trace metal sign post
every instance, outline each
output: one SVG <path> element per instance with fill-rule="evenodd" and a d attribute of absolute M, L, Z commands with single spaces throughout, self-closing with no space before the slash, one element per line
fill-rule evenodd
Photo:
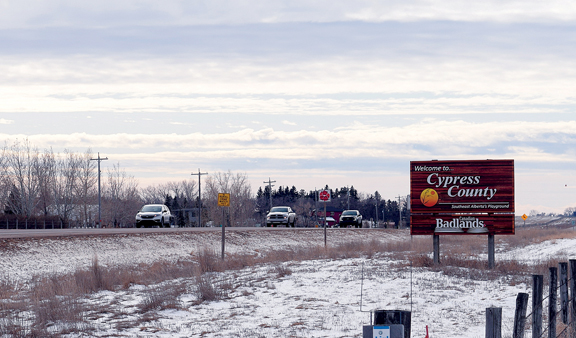
<path fill-rule="evenodd" d="M 230 205 L 230 194 L 228 193 L 219 193 L 218 196 L 218 206 L 222 207 L 223 218 L 222 221 L 222 239 L 221 248 L 222 254 L 221 252 L 221 256 L 223 260 L 225 256 L 225 226 L 226 228 L 225 221 L 225 216 L 224 207 L 229 207 Z"/>
<path fill-rule="evenodd" d="M 319 196 L 320 200 L 324 202 L 324 240 L 325 248 L 327 245 L 327 229 L 326 231 L 327 225 L 327 217 L 326 204 L 331 201 L 331 195 L 329 190 L 322 190 L 319 194 Z"/>

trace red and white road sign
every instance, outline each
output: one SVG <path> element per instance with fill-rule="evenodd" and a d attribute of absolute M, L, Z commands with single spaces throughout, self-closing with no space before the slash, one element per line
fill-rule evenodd
<path fill-rule="evenodd" d="M 324 202 L 329 202 L 331 199 L 330 191 L 328 190 L 321 190 L 319 194 L 319 199 Z"/>

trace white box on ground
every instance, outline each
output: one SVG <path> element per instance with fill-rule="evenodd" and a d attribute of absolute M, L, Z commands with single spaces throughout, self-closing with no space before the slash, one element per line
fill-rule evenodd
<path fill-rule="evenodd" d="M 404 325 L 400 324 L 379 324 L 375 325 L 363 325 L 363 333 L 362 337 L 365 338 L 406 338 L 404 332 Z"/>
<path fill-rule="evenodd" d="M 374 326 L 373 329 L 373 338 L 390 338 L 390 327 L 388 326 Z"/>

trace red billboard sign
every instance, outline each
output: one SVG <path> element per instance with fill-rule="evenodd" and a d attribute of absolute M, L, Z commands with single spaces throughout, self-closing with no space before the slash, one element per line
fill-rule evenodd
<path fill-rule="evenodd" d="M 474 160 L 472 161 L 414 161 L 410 162 L 411 196 L 411 234 L 452 233 L 483 233 L 514 234 L 514 160 Z"/>

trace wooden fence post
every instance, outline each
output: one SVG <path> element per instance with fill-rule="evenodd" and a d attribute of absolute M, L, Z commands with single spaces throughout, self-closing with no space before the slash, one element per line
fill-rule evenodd
<path fill-rule="evenodd" d="M 556 267 L 549 267 L 549 286 L 548 321 L 548 338 L 556 338 L 557 299 L 557 280 L 558 276 Z"/>
<path fill-rule="evenodd" d="M 502 308 L 486 308 L 486 331 L 485 338 L 501 338 L 501 326 L 502 312 Z"/>
<path fill-rule="evenodd" d="M 488 268 L 490 269 L 494 269 L 495 265 L 495 241 L 494 234 L 488 234 Z"/>
<path fill-rule="evenodd" d="M 562 319 L 563 324 L 568 324 L 568 304 L 569 300 L 568 295 L 568 262 L 559 262 L 560 278 L 560 297 L 561 301 Z"/>
<path fill-rule="evenodd" d="M 542 333 L 542 329 L 543 299 L 543 275 L 533 275 L 533 285 L 532 308 L 532 338 L 540 338 Z"/>
<path fill-rule="evenodd" d="M 526 316 L 529 296 L 528 293 L 518 293 L 516 300 L 516 306 L 514 322 L 513 334 L 513 338 L 523 338 L 524 336 L 526 320 Z"/>
<path fill-rule="evenodd" d="M 440 236 L 435 234 L 433 236 L 433 252 L 434 250 L 433 256 L 433 260 L 435 265 L 438 265 L 440 262 Z"/>
<path fill-rule="evenodd" d="M 576 298 L 575 300 L 576 292 L 576 260 L 569 260 L 570 268 L 570 289 L 571 307 L 570 305 L 571 311 L 570 321 L 571 331 L 571 336 L 576 338 Z"/>

